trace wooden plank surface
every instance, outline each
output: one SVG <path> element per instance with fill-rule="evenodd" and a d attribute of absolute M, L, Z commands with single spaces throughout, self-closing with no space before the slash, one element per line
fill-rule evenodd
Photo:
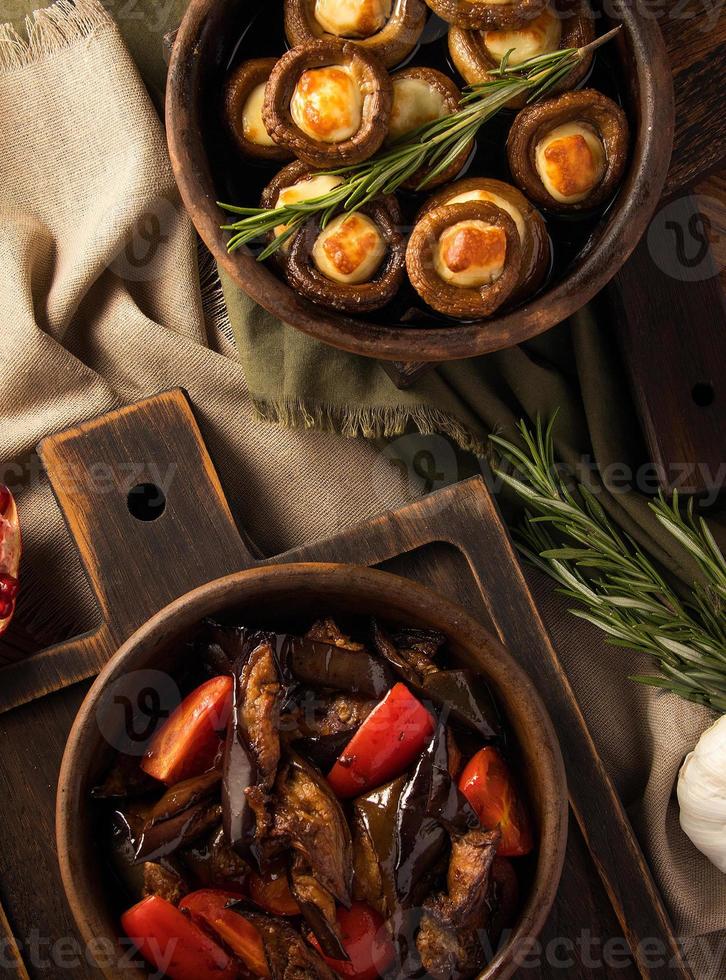
<path fill-rule="evenodd" d="M 665 193 L 677 193 L 720 166 L 726 158 L 726 99 L 724 95 L 724 77 L 726 73 L 726 20 L 720 0 L 676 0 L 667 3 L 650 5 L 664 35 L 673 69 L 676 110 L 676 127 L 673 156 Z"/>
<path fill-rule="evenodd" d="M 650 457 L 657 469 L 661 487 L 712 496 L 724 488 L 723 459 L 724 400 L 726 396 L 726 89 L 726 18 L 719 0 L 686 0 L 677 3 L 655 4 L 652 9 L 664 35 L 673 71 L 676 114 L 674 146 L 664 197 L 645 236 L 608 290 L 612 303 L 612 317 Z"/>
<path fill-rule="evenodd" d="M 668 920 L 622 807 L 605 773 L 576 702 L 529 593 L 498 512 L 481 479 L 473 479 L 435 493 L 396 512 L 384 514 L 325 541 L 312 543 L 267 561 L 333 560 L 381 566 L 410 576 L 455 599 L 494 629 L 530 674 L 550 708 L 568 768 L 574 831 L 568 846 L 565 877 L 545 933 L 546 940 L 536 976 L 561 978 L 563 946 L 577 959 L 578 976 L 635 976 L 638 972 L 633 963 L 588 965 L 582 958 L 584 936 L 628 943 L 637 960 L 640 941 L 657 940 L 677 963 L 668 967 L 668 978 L 690 977 L 680 957 Z M 67 734 L 87 684 L 72 684 L 80 671 L 75 668 L 65 680 L 71 685 L 0 716 L 0 820 L 8 846 L 0 854 L 0 897 L 21 951 L 38 931 L 51 950 L 77 943 L 59 882 L 53 839 L 53 802 L 58 768 Z M 80 472 L 99 461 L 113 467 L 115 460 L 154 458 L 161 467 L 183 458 L 185 479 L 168 485 L 168 513 L 196 515 L 199 503 L 194 490 L 213 470 L 180 391 L 106 417 L 102 423 L 60 438 L 44 454 L 52 480 L 67 469 L 66 449 Z M 83 536 L 84 560 L 107 611 L 114 606 L 114 583 L 122 556 L 114 556 L 113 547 L 128 545 L 124 536 L 106 526 L 97 545 L 92 536 L 94 487 L 85 486 L 84 499 L 62 500 L 70 525 Z M 216 539 L 212 564 L 236 560 L 240 568 L 258 563 L 238 537 L 226 503 L 215 491 L 206 500 L 208 526 L 224 528 L 225 539 Z M 136 547 L 152 561 L 147 570 L 138 565 L 147 613 L 152 594 L 164 603 L 170 586 L 149 581 L 161 577 L 148 542 L 163 534 L 163 516 L 156 522 L 140 522 Z M 195 535 L 182 533 L 178 561 L 197 564 L 196 580 L 202 579 L 207 554 Z M 36 677 L 39 695 L 62 683 L 69 648 L 65 648 L 61 669 L 51 670 L 52 655 Z M 125 522 L 126 489 L 121 485 L 104 500 L 104 513 Z M 81 978 L 98 975 L 80 950 L 72 975 Z M 31 977 L 51 976 L 33 954 L 27 966 Z M 640 974 L 658 980 L 666 975 L 665 968 L 647 967 L 640 959 Z M 193 438 L 195 453 L 181 456 Z M 169 527 L 177 537 L 178 527 L 170 518 Z M 22 668 L 13 667 L 16 685 Z M 82 669 L 93 670 L 93 662 L 85 661 Z M 157 435 L 166 426 L 162 443 Z"/>

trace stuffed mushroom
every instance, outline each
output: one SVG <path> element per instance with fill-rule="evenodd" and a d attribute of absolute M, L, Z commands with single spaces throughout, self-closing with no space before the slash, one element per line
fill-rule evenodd
<path fill-rule="evenodd" d="M 285 31 L 289 43 L 294 46 L 319 38 L 340 38 L 350 40 L 376 55 L 388 69 L 405 60 L 417 45 L 427 17 L 427 6 L 420 0 L 285 0 Z"/>
<path fill-rule="evenodd" d="M 392 99 L 391 81 L 381 62 L 373 55 L 351 42 L 329 38 L 306 43 L 290 50 L 275 65 L 266 87 L 262 114 L 265 125 L 273 140 L 313 167 L 360 163 L 375 153 L 381 145 L 388 131 Z"/>
<path fill-rule="evenodd" d="M 616 103 L 594 89 L 566 93 L 554 99 L 528 106 L 517 115 L 510 131 L 507 146 L 508 161 L 515 182 L 528 197 L 543 207 L 556 212 L 570 212 L 590 209 L 606 202 L 614 193 L 623 175 L 627 159 L 629 134 L 626 116 Z"/>
<path fill-rule="evenodd" d="M 545 222 L 540 213 L 516 187 L 494 178 L 472 177 L 455 182 L 440 190 L 427 201 L 419 213 L 419 218 L 434 208 L 472 201 L 488 201 L 507 212 L 516 225 L 522 252 L 519 280 L 509 298 L 511 303 L 521 300 L 537 291 L 542 285 L 548 273 L 551 262 L 551 245 Z"/>
<path fill-rule="evenodd" d="M 521 27 L 538 16 L 546 6 L 547 0 L 426 0 L 427 4 L 437 15 L 450 24 L 464 28 L 493 29 L 509 29 Z"/>
<path fill-rule="evenodd" d="M 392 75 L 393 93 L 392 108 L 387 142 L 393 142 L 405 136 L 420 126 L 457 111 L 462 94 L 452 79 L 437 70 L 423 67 L 410 67 L 397 72 Z M 426 187 L 434 187 L 453 179 L 464 167 L 473 147 L 473 139 L 438 176 L 428 183 Z M 415 190 L 431 168 L 422 168 L 405 181 L 403 186 Z"/>
<path fill-rule="evenodd" d="M 454 64 L 467 83 L 476 84 L 492 80 L 492 72 L 499 67 L 503 58 L 509 53 L 509 64 L 515 68 L 527 59 L 570 47 L 582 47 L 591 42 L 595 35 L 592 14 L 582 0 L 552 0 L 535 19 L 528 19 L 522 26 L 488 29 L 468 29 L 452 26 L 448 36 L 449 51 Z M 573 89 L 585 78 L 591 68 L 592 58 L 591 52 L 557 84 L 554 91 L 559 92 Z M 511 108 L 522 108 L 529 94 L 523 93 L 508 103 Z"/>
<path fill-rule="evenodd" d="M 260 202 L 261 207 L 269 209 L 278 208 L 308 200 L 327 193 L 342 183 L 343 178 L 333 174 L 317 173 L 302 161 L 296 160 L 281 169 L 262 191 Z M 285 269 L 290 246 L 289 240 L 282 243 L 272 257 L 281 268 Z M 283 234 L 287 229 L 286 225 L 280 223 L 269 236 L 268 240 Z"/>
<path fill-rule="evenodd" d="M 520 279 L 522 249 L 516 224 L 508 212 L 489 201 L 469 200 L 464 202 L 435 207 L 425 213 L 416 224 L 410 237 L 406 253 L 406 265 L 410 281 L 423 300 L 435 310 L 453 317 L 472 319 L 489 316 L 512 294 Z"/>
<path fill-rule="evenodd" d="M 239 65 L 229 78 L 225 88 L 223 114 L 228 129 L 237 147 L 245 156 L 266 160 L 286 160 L 293 156 L 292 152 L 283 146 L 277 145 L 270 135 L 262 119 L 262 110 L 266 83 L 277 59 L 273 58 L 260 58 L 246 61 Z"/>
<path fill-rule="evenodd" d="M 320 305 L 344 312 L 365 312 L 382 307 L 394 297 L 402 282 L 405 265 L 405 242 L 400 231 L 401 215 L 394 198 L 386 197 L 368 203 L 355 213 L 344 212 L 334 217 L 323 228 L 318 216 L 312 217 L 292 239 L 285 269 L 287 279 L 294 289 Z"/>

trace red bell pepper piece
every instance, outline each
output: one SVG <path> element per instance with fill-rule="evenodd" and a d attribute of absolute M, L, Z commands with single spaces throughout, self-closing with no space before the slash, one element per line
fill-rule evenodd
<path fill-rule="evenodd" d="M 241 915 L 225 906 L 231 901 L 238 900 L 240 896 L 233 892 L 217 889 L 203 889 L 191 893 L 182 899 L 179 908 L 191 916 L 192 920 L 202 928 L 212 932 L 223 942 L 226 947 L 246 965 L 251 972 L 260 977 L 270 977 L 270 972 L 262 938 L 256 927 Z"/>
<path fill-rule="evenodd" d="M 121 918 L 123 929 L 149 963 L 172 980 L 239 980 L 239 970 L 230 956 L 205 933 L 169 902 L 158 896 L 150 896 L 127 911 Z"/>
<path fill-rule="evenodd" d="M 432 716 L 403 683 L 397 683 L 372 711 L 352 738 L 331 769 L 328 780 L 335 793 L 342 798 L 353 797 L 399 776 L 421 752 L 433 733 L 435 724 Z"/>
<path fill-rule="evenodd" d="M 300 915 L 300 908 L 290 889 L 286 871 L 281 869 L 279 873 L 261 875 L 251 871 L 247 880 L 249 897 L 256 905 L 274 915 L 289 916 Z"/>
<path fill-rule="evenodd" d="M 336 917 L 345 950 L 349 957 L 349 961 L 338 960 L 322 955 L 318 941 L 313 935 L 309 937 L 310 943 L 319 951 L 330 968 L 349 980 L 374 980 L 383 975 L 394 960 L 395 951 L 382 917 L 376 910 L 361 902 L 353 902 L 349 910 L 339 906 L 336 911 Z"/>
<path fill-rule="evenodd" d="M 17 510 L 13 496 L 8 488 L 0 484 L 0 635 L 5 632 L 13 616 L 18 592 L 18 576 L 22 547 L 22 542 Z"/>
<path fill-rule="evenodd" d="M 518 793 L 509 768 L 497 749 L 489 745 L 475 754 L 466 766 L 459 779 L 459 787 L 475 811 L 484 829 L 500 828 L 502 836 L 497 855 L 504 857 L 524 856 L 533 849 L 533 838 L 529 819 L 523 803 Z"/>
<path fill-rule="evenodd" d="M 218 676 L 207 681 L 190 693 L 155 734 L 140 767 L 151 776 L 170 785 L 203 773 L 212 768 L 221 745 L 220 733 L 224 731 L 231 709 L 233 682 L 230 676 Z"/>

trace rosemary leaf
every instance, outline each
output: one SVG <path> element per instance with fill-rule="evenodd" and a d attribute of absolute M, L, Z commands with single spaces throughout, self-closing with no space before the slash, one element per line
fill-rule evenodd
<path fill-rule="evenodd" d="M 591 489 L 579 483 L 569 486 L 555 461 L 552 418 L 546 426 L 538 420 L 533 432 L 522 421 L 518 428 L 525 450 L 496 435 L 489 437 L 502 457 L 516 472 L 496 471 L 502 482 L 513 490 L 527 505 L 524 524 L 515 533 L 515 543 L 526 560 L 558 582 L 558 592 L 581 604 L 569 611 L 604 632 L 609 643 L 650 654 L 661 675 L 634 675 L 631 680 L 673 692 L 684 699 L 726 712 L 726 560 L 702 517 L 694 517 L 692 499 L 683 511 L 676 491 L 669 502 L 662 494 L 649 505 L 663 528 L 695 560 L 702 576 L 687 599 L 682 601 L 669 586 L 663 575 L 629 536 L 618 531 Z"/>

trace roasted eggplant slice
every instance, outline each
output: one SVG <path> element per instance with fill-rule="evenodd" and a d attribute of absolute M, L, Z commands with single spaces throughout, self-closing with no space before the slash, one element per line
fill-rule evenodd
<path fill-rule="evenodd" d="M 350 728 L 331 734 L 324 734 L 301 738 L 295 741 L 295 750 L 301 754 L 323 772 L 329 771 L 350 740 L 357 727 Z"/>
<path fill-rule="evenodd" d="M 313 874 L 305 858 L 298 853 L 292 860 L 289 877 L 291 892 L 298 904 L 303 917 L 317 939 L 324 954 L 333 958 L 346 961 L 350 958 L 343 945 L 336 919 L 336 906 L 332 895 L 324 888 Z"/>
<path fill-rule="evenodd" d="M 494 700 L 486 682 L 473 671 L 464 669 L 437 671 L 428 675 L 422 683 L 422 693 L 437 705 L 453 719 L 471 729 L 487 742 L 499 739 L 501 732 L 501 724 Z"/>
<path fill-rule="evenodd" d="M 281 687 L 273 649 L 269 642 L 263 641 L 251 652 L 239 671 L 236 664 L 233 707 L 225 748 L 222 794 L 225 832 L 229 843 L 244 856 L 252 844 L 261 840 L 268 828 L 267 796 L 274 782 L 280 757 L 279 704 Z"/>
<path fill-rule="evenodd" d="M 274 820 L 273 839 L 287 843 L 304 858 L 318 882 L 343 905 L 349 906 L 351 899 L 352 871 L 352 843 L 350 830 L 340 805 L 323 776 L 301 757 L 292 753 L 280 770 L 274 792 Z"/>
<path fill-rule="evenodd" d="M 174 853 L 196 841 L 222 820 L 222 807 L 217 804 L 203 801 L 183 811 L 168 819 L 145 827 L 137 848 L 135 856 L 137 861 L 155 861 Z"/>
<path fill-rule="evenodd" d="M 198 884 L 204 887 L 221 888 L 241 891 L 249 871 L 249 866 L 227 843 L 223 828 L 220 826 L 204 839 L 196 842 L 192 847 L 184 849 L 179 856 Z"/>
<path fill-rule="evenodd" d="M 488 686 L 474 671 L 463 669 L 441 670 L 431 660 L 442 644 L 438 634 L 433 635 L 424 631 L 408 631 L 393 638 L 375 621 L 372 632 L 374 647 L 381 657 L 389 663 L 421 700 L 432 702 L 447 714 L 489 742 L 499 737 L 501 729 L 498 713 Z"/>
<path fill-rule="evenodd" d="M 482 940 L 481 931 L 486 928 L 489 909 L 486 899 L 489 893 L 491 870 L 499 841 L 499 831 L 472 830 L 462 836 L 454 838 L 447 876 L 447 894 L 437 894 L 425 900 L 417 945 L 422 964 L 429 975 L 439 980 L 449 980 L 453 977 L 470 977 L 479 972 L 486 963 L 486 947 Z"/>
<path fill-rule="evenodd" d="M 397 905 L 395 877 L 396 855 L 396 816 L 401 795 L 407 778 L 403 776 L 391 782 L 357 798 L 353 806 L 354 897 L 369 904 L 387 918 L 392 915 Z"/>
<path fill-rule="evenodd" d="M 289 688 L 297 682 L 319 688 L 329 688 L 379 699 L 396 681 L 391 670 L 361 644 L 353 642 L 339 632 L 331 620 L 316 626 L 303 637 L 287 633 L 278 633 L 242 628 L 231 628 L 227 642 L 228 649 L 237 642 L 239 653 L 266 641 L 271 646 L 282 684 Z"/>
<path fill-rule="evenodd" d="M 150 829 L 154 825 L 170 819 L 211 796 L 217 788 L 222 778 L 221 771 L 213 770 L 207 773 L 184 780 L 170 787 L 150 810 L 145 829 Z"/>
<path fill-rule="evenodd" d="M 473 809 L 454 783 L 449 768 L 449 742 L 445 725 L 440 722 L 413 773 L 402 789 L 396 812 L 395 825 L 396 849 L 395 879 L 398 902 L 402 907 L 418 905 L 430 890 L 433 878 L 448 846 L 447 828 L 462 832 L 479 827 L 479 821 Z"/>
<path fill-rule="evenodd" d="M 307 944 L 293 927 L 283 920 L 245 909 L 244 915 L 258 930 L 262 937 L 271 974 L 271 980 L 338 980 L 337 976 L 317 953 Z"/>
<path fill-rule="evenodd" d="M 143 865 L 143 896 L 157 895 L 175 905 L 190 891 L 190 887 L 180 870 L 169 862 L 164 864 L 148 862 Z"/>

